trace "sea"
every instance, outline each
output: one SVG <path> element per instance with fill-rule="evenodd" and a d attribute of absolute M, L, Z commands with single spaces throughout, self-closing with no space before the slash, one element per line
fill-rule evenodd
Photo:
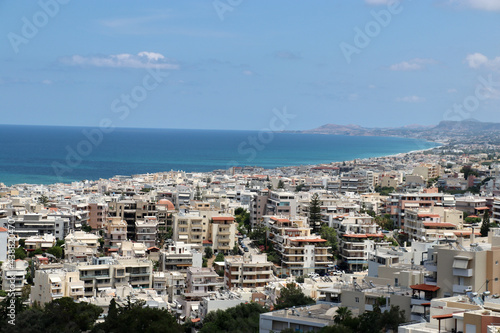
<path fill-rule="evenodd" d="M 110 178 L 116 175 L 127 175 L 177 170 L 192 172 L 206 172 L 218 169 L 227 169 L 233 166 L 257 166 L 267 168 L 300 165 L 307 165 L 390 155 L 437 147 L 437 143 L 407 138 L 328 135 L 314 134 L 278 133 L 258 131 L 174 129 L 106 128 L 43 126 L 0 125 L 0 182 L 8 185 L 28 183 L 37 184 L 67 183 L 77 181 Z"/>

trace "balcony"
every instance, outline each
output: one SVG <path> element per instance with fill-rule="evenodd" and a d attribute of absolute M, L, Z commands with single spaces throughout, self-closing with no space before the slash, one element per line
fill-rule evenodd
<path fill-rule="evenodd" d="M 468 285 L 460 285 L 454 284 L 453 287 L 453 291 L 454 293 L 458 293 L 465 294 L 468 290 L 471 291 L 472 291 L 472 286 Z"/>
<path fill-rule="evenodd" d="M 453 268 L 453 274 L 454 276 L 467 277 L 472 277 L 473 275 L 473 269 L 467 269 Z"/>

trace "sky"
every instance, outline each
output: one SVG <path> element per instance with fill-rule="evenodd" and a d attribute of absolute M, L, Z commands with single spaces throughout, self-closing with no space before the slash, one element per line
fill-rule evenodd
<path fill-rule="evenodd" d="M 190 0 L 180 1 L 74 0 L 0 1 L 0 124 L 87 126 L 111 125 L 118 127 L 260 130 L 271 128 L 280 120 L 279 129 L 292 130 L 311 129 L 327 123 L 352 124 L 368 127 L 397 127 L 413 124 L 434 125 L 443 120 L 461 120 L 470 118 L 500 123 L 500 0 L 302 0 Z"/>

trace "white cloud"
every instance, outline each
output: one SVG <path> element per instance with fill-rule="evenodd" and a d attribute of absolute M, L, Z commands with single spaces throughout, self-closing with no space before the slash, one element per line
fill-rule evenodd
<path fill-rule="evenodd" d="M 302 57 L 292 52 L 288 51 L 279 51 L 275 53 L 275 57 L 280 59 L 293 60 L 297 60 L 302 58 Z"/>
<path fill-rule="evenodd" d="M 475 9 L 489 11 L 500 11 L 500 1 L 496 0 L 450 0 L 450 3 L 452 3 L 463 6 L 469 7 Z"/>
<path fill-rule="evenodd" d="M 51 80 L 46 79 L 40 82 L 43 84 L 48 85 L 49 85 L 53 83 Z"/>
<path fill-rule="evenodd" d="M 244 70 L 242 73 L 245 75 L 250 76 L 255 74 L 251 71 L 249 70 Z"/>
<path fill-rule="evenodd" d="M 351 93 L 350 95 L 349 93 L 348 99 L 351 101 L 355 101 L 359 99 L 359 95 L 356 93 Z"/>
<path fill-rule="evenodd" d="M 368 85 L 368 88 L 371 89 L 375 89 L 376 87 L 376 85 L 372 84 Z"/>
<path fill-rule="evenodd" d="M 389 69 L 393 71 L 410 71 L 419 70 L 425 68 L 425 65 L 430 64 L 434 64 L 437 62 L 436 61 L 432 59 L 428 59 L 416 58 L 408 61 L 404 61 L 390 66 Z"/>
<path fill-rule="evenodd" d="M 397 98 L 396 101 L 400 102 L 413 103 L 417 103 L 424 102 L 425 100 L 425 98 L 413 95 L 412 96 L 408 96 Z"/>
<path fill-rule="evenodd" d="M 480 53 L 476 53 L 472 54 L 468 54 L 465 60 L 467 62 L 468 66 L 472 68 L 477 69 L 484 66 L 485 67 L 489 69 L 500 69 L 500 57 L 497 57 L 493 59 L 488 59 L 488 57 Z"/>
<path fill-rule="evenodd" d="M 121 68 L 147 68 L 170 69 L 178 69 L 179 66 L 163 56 L 163 55 L 159 53 L 143 51 L 135 55 L 127 53 L 103 56 L 93 56 L 87 57 L 79 55 L 74 55 L 70 57 L 61 58 L 62 63 L 70 65 L 102 67 Z"/>
<path fill-rule="evenodd" d="M 454 94 L 452 93 L 457 93 L 457 89 L 453 88 L 451 88 L 447 90 L 447 93 Z"/>

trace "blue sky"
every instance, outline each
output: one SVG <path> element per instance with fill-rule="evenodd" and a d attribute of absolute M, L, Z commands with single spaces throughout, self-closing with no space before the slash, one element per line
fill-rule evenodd
<path fill-rule="evenodd" d="M 326 123 L 353 124 L 370 127 L 402 126 L 412 124 L 433 125 L 442 120 L 475 119 L 500 122 L 500 0 L 422 0 L 414 1 L 374 0 L 262 1 L 252 0 L 163 1 L 94 1 L 42 0 L 38 1 L 0 1 L 0 110 L 3 124 L 98 126 L 103 119 L 118 127 L 226 129 L 266 129 L 278 108 L 293 115 L 286 128 L 290 130 L 314 128 Z"/>

